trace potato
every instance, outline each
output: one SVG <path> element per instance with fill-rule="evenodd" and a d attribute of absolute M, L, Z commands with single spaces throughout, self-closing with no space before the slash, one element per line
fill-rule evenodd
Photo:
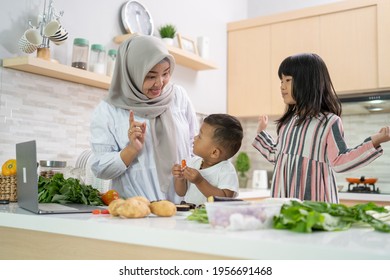
<path fill-rule="evenodd" d="M 109 213 L 113 216 L 119 216 L 118 212 L 117 211 L 118 207 L 125 202 L 125 200 L 120 198 L 112 201 L 111 201 L 108 207 Z"/>
<path fill-rule="evenodd" d="M 148 216 L 151 212 L 150 208 L 148 206 L 145 202 L 138 199 L 132 198 L 128 198 L 127 200 L 118 207 L 117 212 L 121 218 L 142 218 Z"/>
<path fill-rule="evenodd" d="M 132 197 L 132 198 L 140 201 L 143 202 L 148 206 L 150 205 L 150 201 L 146 198 L 142 196 L 134 196 L 136 197 Z"/>
<path fill-rule="evenodd" d="M 167 200 L 162 200 L 158 201 L 154 201 L 150 203 L 150 209 L 152 213 L 158 216 L 165 217 L 170 217 L 176 214 L 177 209 L 175 204 Z"/>

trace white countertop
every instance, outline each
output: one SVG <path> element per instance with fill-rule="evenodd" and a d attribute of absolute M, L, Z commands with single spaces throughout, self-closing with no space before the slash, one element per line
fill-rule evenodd
<path fill-rule="evenodd" d="M 36 215 L 19 208 L 15 202 L 8 205 L 0 205 L 0 226 L 62 234 L 73 236 L 155 247 L 178 250 L 243 259 L 266 259 L 270 260 L 287 259 L 390 259 L 390 234 L 377 232 L 368 227 L 354 228 L 339 232 L 317 232 L 309 234 L 294 233 L 286 230 L 275 230 L 271 229 L 251 231 L 227 231 L 214 229 L 209 225 L 186 220 L 186 216 L 181 214 L 174 217 L 166 218 L 157 217 L 152 215 L 146 218 L 138 219 L 122 219 L 107 215 L 75 214 Z"/>
<path fill-rule="evenodd" d="M 362 193 L 340 192 L 339 193 L 339 199 L 350 200 L 354 200 L 371 201 L 373 202 L 378 201 L 389 201 L 390 203 L 390 194 L 380 194 Z M 239 193 L 238 198 L 244 199 L 253 198 L 263 198 L 270 197 L 270 189 L 262 189 L 246 188 L 242 188 L 244 189 L 239 189 Z"/>

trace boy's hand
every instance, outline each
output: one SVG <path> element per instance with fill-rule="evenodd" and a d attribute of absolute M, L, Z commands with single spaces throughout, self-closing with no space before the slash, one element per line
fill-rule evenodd
<path fill-rule="evenodd" d="M 198 184 L 205 179 L 203 177 L 198 170 L 191 168 L 187 166 L 183 171 L 183 175 L 185 179 L 186 179 L 192 183 L 194 184 Z"/>
<path fill-rule="evenodd" d="M 171 171 L 172 171 L 172 175 L 176 178 L 180 178 L 183 179 L 184 177 L 183 178 L 182 166 L 179 164 L 174 164 Z"/>

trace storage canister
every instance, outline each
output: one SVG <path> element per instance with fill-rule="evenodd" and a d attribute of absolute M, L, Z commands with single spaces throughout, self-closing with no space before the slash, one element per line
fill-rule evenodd
<path fill-rule="evenodd" d="M 40 176 L 47 178 L 50 178 L 54 176 L 54 174 L 61 173 L 63 174 L 65 170 L 66 165 L 66 161 L 50 161 L 42 160 L 39 162 L 40 168 Z"/>
<path fill-rule="evenodd" d="M 89 70 L 93 72 L 101 74 L 105 74 L 105 61 L 106 63 L 105 51 L 104 46 L 99 44 L 92 44 L 91 47 L 90 59 L 89 64 Z"/>
<path fill-rule="evenodd" d="M 87 70 L 88 65 L 89 51 L 89 42 L 87 39 L 79 38 L 75 38 L 73 44 L 72 62 L 71 66 L 77 68 L 85 70 Z"/>
<path fill-rule="evenodd" d="M 107 63 L 106 75 L 112 77 L 114 69 L 117 54 L 117 50 L 113 49 L 108 50 Z"/>

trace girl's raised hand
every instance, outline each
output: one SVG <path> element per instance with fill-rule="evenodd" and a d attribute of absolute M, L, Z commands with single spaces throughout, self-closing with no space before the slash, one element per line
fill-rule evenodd
<path fill-rule="evenodd" d="M 259 116 L 258 121 L 257 134 L 258 134 L 267 128 L 268 122 L 268 116 L 266 115 L 261 115 L 263 116 Z"/>
<path fill-rule="evenodd" d="M 379 132 L 372 136 L 371 137 L 374 147 L 377 147 L 382 143 L 390 141 L 390 126 L 386 126 L 388 127 L 382 127 Z"/>

